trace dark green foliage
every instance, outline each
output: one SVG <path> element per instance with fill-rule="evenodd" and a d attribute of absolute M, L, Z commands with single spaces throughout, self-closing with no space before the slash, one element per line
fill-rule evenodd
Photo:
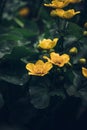
<path fill-rule="evenodd" d="M 6 2 L 2 0 L 0 4 L 0 114 L 4 112 L 7 118 L 4 119 L 3 113 L 0 119 L 2 123 L 2 119 L 7 121 L 13 124 L 23 124 L 23 126 L 29 126 L 30 130 L 33 130 L 33 122 L 34 122 L 36 130 L 42 129 L 46 130 L 44 126 L 44 121 L 47 126 L 48 130 L 51 130 L 50 125 L 54 128 L 52 125 L 52 121 L 55 120 L 52 115 L 56 115 L 57 110 L 60 110 L 58 113 L 59 116 L 58 121 L 62 122 L 61 116 L 63 111 L 63 109 L 60 115 L 60 113 L 63 104 L 68 100 L 73 102 L 69 99 L 73 97 L 76 99 L 80 99 L 82 105 L 87 107 L 87 80 L 82 74 L 81 69 L 83 66 L 87 68 L 87 64 L 80 64 L 79 61 L 80 58 L 87 58 L 87 36 L 83 36 L 83 31 L 86 30 L 82 25 L 87 21 L 87 17 L 85 13 L 87 10 L 85 5 L 86 1 L 84 1 L 80 4 L 75 6 L 76 9 L 82 11 L 80 15 L 75 17 L 75 19 L 65 20 L 66 19 L 55 18 L 50 16 L 50 10 L 42 4 L 49 3 L 49 0 L 31 0 L 27 1 L 21 0 L 12 0 L 14 1 L 8 0 Z M 53 39 L 57 37 L 59 39 L 58 43 L 54 49 L 56 53 L 62 54 L 66 53 L 70 55 L 70 64 L 66 64 L 62 69 L 54 65 L 52 70 L 46 75 L 41 77 L 39 76 L 34 76 L 28 75 L 28 72 L 25 67 L 27 63 L 35 63 L 39 59 L 44 60 L 42 55 L 47 55 L 49 58 L 49 53 L 54 50 L 48 51 L 44 50 L 37 47 L 39 40 L 46 38 Z M 19 16 L 18 11 L 23 7 L 29 7 L 30 13 L 25 17 Z M 79 53 L 75 54 L 70 54 L 69 50 L 73 47 L 77 47 Z M 51 118 L 51 123 L 48 122 Z M 71 104 L 67 105 L 70 106 Z"/>

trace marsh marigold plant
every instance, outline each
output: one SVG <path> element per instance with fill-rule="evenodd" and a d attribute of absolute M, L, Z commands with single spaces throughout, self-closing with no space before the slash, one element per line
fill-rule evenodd
<path fill-rule="evenodd" d="M 81 95 L 80 91 L 79 86 L 83 88 L 87 82 L 86 77 L 87 79 L 87 60 L 85 56 L 85 55 L 87 51 L 87 45 L 85 45 L 86 41 L 86 32 L 84 36 L 83 33 L 85 31 L 87 31 L 86 27 L 86 23 L 83 27 L 83 29 L 77 25 L 77 22 L 79 18 L 78 16 L 80 13 L 80 8 L 77 8 L 78 4 L 82 0 L 51 0 L 50 4 L 49 2 L 44 4 L 44 10 L 46 6 L 53 9 L 49 12 L 51 16 L 56 16 L 56 18 L 51 21 L 47 21 L 43 20 L 46 25 L 45 32 L 38 37 L 38 40 L 33 47 L 37 53 L 37 55 L 35 52 L 35 57 L 29 59 L 33 61 L 32 62 L 27 61 L 26 68 L 28 72 L 28 73 L 31 77 L 29 81 L 30 82 L 31 80 L 30 87 L 30 92 L 31 96 L 36 94 L 36 98 L 35 95 L 31 102 L 38 108 L 44 108 L 48 106 L 50 97 L 54 96 L 58 96 L 63 97 L 63 99 L 68 97 L 74 95 L 78 96 L 79 94 L 83 98 L 84 94 Z M 75 16 L 78 17 L 75 22 L 74 24 L 74 19 L 71 19 Z M 75 3 L 76 5 L 74 10 L 74 7 Z M 48 20 L 48 16 L 47 14 L 47 18 Z"/>

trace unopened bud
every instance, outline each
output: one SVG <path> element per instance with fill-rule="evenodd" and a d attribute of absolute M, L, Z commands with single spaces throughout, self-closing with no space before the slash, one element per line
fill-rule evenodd
<path fill-rule="evenodd" d="M 30 13 L 30 9 L 27 7 L 25 7 L 20 10 L 18 11 L 20 12 L 18 12 L 20 16 L 26 16 Z"/>
<path fill-rule="evenodd" d="M 85 36 L 87 36 L 87 31 L 84 31 L 83 34 Z"/>
<path fill-rule="evenodd" d="M 72 48 L 68 51 L 72 54 L 74 54 L 78 53 L 78 49 L 75 47 Z"/>
<path fill-rule="evenodd" d="M 80 60 L 79 58 L 79 62 L 83 64 L 87 63 L 86 62 L 86 59 L 85 58 L 81 58 Z"/>
<path fill-rule="evenodd" d="M 84 27 L 85 28 L 87 29 L 87 22 L 85 22 Z"/>

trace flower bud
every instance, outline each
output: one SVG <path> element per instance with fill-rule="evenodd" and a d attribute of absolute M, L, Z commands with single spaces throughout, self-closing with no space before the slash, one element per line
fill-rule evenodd
<path fill-rule="evenodd" d="M 87 31 L 84 31 L 83 34 L 85 36 L 87 36 Z"/>
<path fill-rule="evenodd" d="M 83 67 L 82 68 L 82 73 L 85 78 L 87 78 L 87 68 Z"/>
<path fill-rule="evenodd" d="M 78 50 L 76 47 L 73 47 L 68 51 L 72 54 L 77 54 Z"/>
<path fill-rule="evenodd" d="M 83 64 L 87 63 L 86 62 L 86 59 L 85 58 L 81 58 L 80 60 L 79 58 L 79 62 Z"/>
<path fill-rule="evenodd" d="M 84 27 L 85 28 L 87 29 L 87 22 L 85 22 Z"/>
<path fill-rule="evenodd" d="M 18 11 L 20 12 L 18 12 L 20 16 L 26 16 L 30 13 L 30 9 L 27 7 L 25 7 L 20 10 Z"/>

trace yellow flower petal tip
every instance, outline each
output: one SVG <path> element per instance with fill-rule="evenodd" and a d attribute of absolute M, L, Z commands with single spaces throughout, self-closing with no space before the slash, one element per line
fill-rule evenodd
<path fill-rule="evenodd" d="M 42 48 L 43 49 L 51 49 L 55 47 L 58 41 L 58 38 L 54 38 L 53 40 L 49 39 L 44 39 L 40 41 L 39 42 L 38 47 Z"/>
<path fill-rule="evenodd" d="M 82 68 L 82 73 L 85 78 L 87 78 L 87 68 L 83 67 Z"/>
<path fill-rule="evenodd" d="M 51 69 L 53 67 L 52 64 L 53 63 L 47 62 L 44 63 L 42 60 L 38 60 L 35 64 L 31 63 L 29 63 L 26 65 L 26 69 L 30 72 L 28 72 L 29 75 L 42 76 L 46 75 Z"/>
<path fill-rule="evenodd" d="M 66 54 L 59 55 L 58 53 L 53 52 L 51 53 L 50 54 L 50 58 L 49 58 L 46 56 L 43 57 L 43 58 L 48 60 L 48 62 L 51 62 L 53 64 L 59 66 L 57 67 L 62 67 L 69 62 L 70 58 L 70 56 Z"/>

